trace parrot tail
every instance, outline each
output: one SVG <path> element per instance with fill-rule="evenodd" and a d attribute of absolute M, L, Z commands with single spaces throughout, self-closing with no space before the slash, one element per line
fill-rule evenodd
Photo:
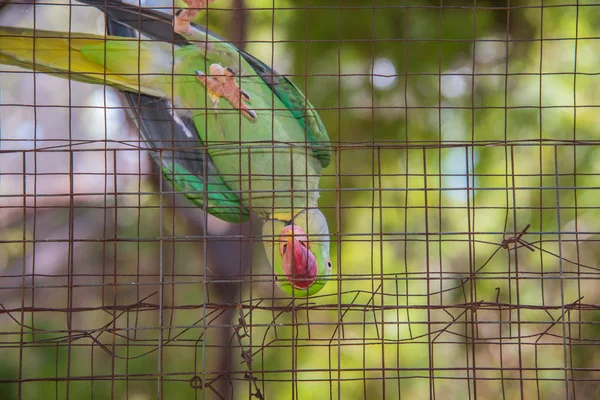
<path fill-rule="evenodd" d="M 169 74 L 172 70 L 173 51 L 167 43 L 146 42 L 131 38 L 116 37 L 88 34 L 58 32 L 11 27 L 0 27 L 0 64 L 17 66 L 37 72 L 46 73 L 64 78 L 92 84 L 104 84 L 126 91 L 160 97 L 166 97 L 164 88 Z"/>

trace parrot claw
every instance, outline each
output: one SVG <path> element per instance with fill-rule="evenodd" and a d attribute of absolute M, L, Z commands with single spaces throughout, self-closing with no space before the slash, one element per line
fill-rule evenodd
<path fill-rule="evenodd" d="M 249 108 L 247 108 L 241 110 L 242 114 L 243 114 L 248 118 L 251 120 L 256 120 L 257 116 L 256 112 L 253 110 Z"/>
<path fill-rule="evenodd" d="M 250 96 L 245 90 L 241 89 L 240 88 L 240 93 L 242 96 L 247 101 L 251 101 L 251 97 Z"/>
<path fill-rule="evenodd" d="M 197 77 L 206 88 L 210 95 L 213 101 L 213 107 L 217 109 L 219 99 L 222 97 L 230 102 L 234 108 L 239 109 L 241 113 L 249 119 L 253 121 L 257 119 L 257 113 L 248 106 L 243 100 L 250 102 L 251 98 L 249 93 L 239 87 L 235 79 L 235 71 L 230 67 L 223 67 L 218 64 L 211 64 L 209 68 L 210 76 L 198 70 L 195 71 Z"/>
<path fill-rule="evenodd" d="M 188 8 L 178 10 L 175 15 L 174 22 L 174 31 L 179 34 L 191 36 L 192 34 L 192 30 L 190 24 L 191 21 L 199 14 L 201 10 L 206 9 L 209 5 L 216 0 L 183 0 L 188 6 Z"/>
<path fill-rule="evenodd" d="M 234 71 L 231 67 L 228 66 L 224 68 L 225 75 L 228 76 L 233 77 L 235 76 L 235 72 Z"/>

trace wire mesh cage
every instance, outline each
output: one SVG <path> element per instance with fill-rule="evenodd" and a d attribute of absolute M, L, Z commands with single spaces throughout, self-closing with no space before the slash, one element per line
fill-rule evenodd
<path fill-rule="evenodd" d="M 371 1 L 259 0 L 178 1 L 52 0 L 0 4 L 0 398 L 69 398 L 446 399 L 598 398 L 600 394 L 600 249 L 600 116 L 600 2 L 567 0 L 493 1 L 375 0 Z"/>

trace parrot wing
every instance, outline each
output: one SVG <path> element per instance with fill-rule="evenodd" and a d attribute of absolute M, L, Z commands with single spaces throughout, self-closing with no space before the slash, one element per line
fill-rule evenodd
<path fill-rule="evenodd" d="M 211 214 L 225 221 L 237 223 L 246 221 L 249 217 L 249 210 L 241 204 L 239 197 L 223 180 L 198 135 L 194 133 L 195 129 L 193 121 L 188 116 L 179 116 L 167 99 L 153 97 L 137 93 L 123 92 L 124 97 L 129 106 L 128 111 L 131 117 L 137 124 L 143 137 L 155 160 L 161 167 L 164 176 L 173 186 L 175 190 L 181 193 L 189 200 L 201 208 L 206 204 L 206 211 Z"/>
<path fill-rule="evenodd" d="M 254 56 L 239 50 L 243 57 L 289 110 L 302 126 L 305 130 L 307 142 L 312 149 L 319 160 L 323 168 L 327 167 L 331 160 L 331 151 L 328 134 L 318 114 L 300 90 L 290 81 L 285 77 L 280 75 Z"/>

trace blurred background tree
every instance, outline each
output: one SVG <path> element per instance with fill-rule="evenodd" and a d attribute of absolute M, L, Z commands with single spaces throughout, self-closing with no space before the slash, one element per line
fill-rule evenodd
<path fill-rule="evenodd" d="M 336 149 L 336 161 L 324 171 L 320 204 L 330 223 L 335 279 L 311 302 L 324 307 L 308 312 L 273 311 L 269 306 L 289 304 L 270 281 L 261 252 L 249 245 L 252 224 L 241 229 L 211 219 L 205 229 L 203 216 L 182 199 L 158 193 L 166 190 L 144 151 L 129 151 L 123 141 L 137 140 L 137 132 L 121 109 L 116 91 L 37 74 L 2 72 L 0 219 L 0 302 L 5 307 L 92 307 L 84 312 L 0 314 L 0 393 L 7 397 L 40 398 L 49 393 L 77 398 L 155 398 L 158 355 L 163 356 L 164 398 L 228 397 L 247 398 L 250 389 L 238 347 L 231 354 L 223 348 L 239 344 L 229 322 L 237 323 L 237 311 L 201 307 L 208 303 L 240 303 L 266 306 L 246 316 L 251 336 L 240 340 L 253 355 L 252 370 L 266 398 L 428 398 L 499 398 L 564 397 L 566 367 L 571 394 L 586 399 L 598 394 L 600 383 L 593 380 L 600 353 L 587 343 L 597 344 L 600 311 L 562 310 L 560 304 L 600 304 L 597 288 L 600 253 L 596 244 L 600 234 L 598 112 L 600 101 L 600 6 L 579 1 L 456 1 L 402 1 L 220 0 L 198 22 L 239 44 L 296 83 L 319 111 Z M 43 29 L 104 32 L 103 19 L 97 10 L 54 1 L 35 6 L 15 6 L 0 13 L 0 24 L 33 26 Z M 117 305 L 158 304 L 158 266 L 164 270 L 163 348 L 156 352 L 159 319 L 157 309 L 119 311 Z M 502 240 L 531 224 L 527 239 L 536 250 L 497 251 Z M 193 390 L 189 384 L 194 374 L 208 381 L 222 374 L 213 387 Z M 72 153 L 25 151 L 70 144 L 82 151 Z M 484 301 L 521 307 L 450 307 Z M 142 5 L 171 8 L 170 2 L 152 0 Z M 251 285 L 240 276 L 247 269 L 254 278 Z M 129 331 L 100 330 L 104 324 Z M 213 283 L 202 285 L 205 270 Z M 67 174 L 71 168 L 76 174 L 72 184 Z M 20 387 L 8 381 L 24 379 Z"/>

